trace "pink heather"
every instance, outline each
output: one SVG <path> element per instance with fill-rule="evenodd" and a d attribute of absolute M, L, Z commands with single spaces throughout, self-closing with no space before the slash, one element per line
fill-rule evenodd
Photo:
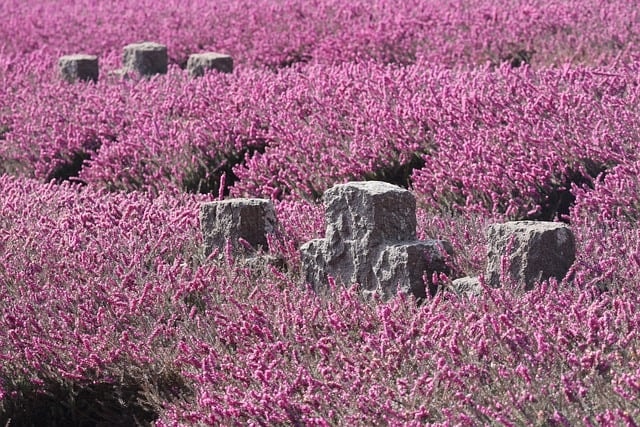
<path fill-rule="evenodd" d="M 548 1 L 253 0 L 203 1 L 6 1 L 0 2 L 0 260 L 0 424 L 27 422 L 32 405 L 90 395 L 93 402 L 121 412 L 115 394 L 147 415 L 146 424 L 163 425 L 637 425 L 640 421 L 640 313 L 640 231 L 640 155 L 640 23 L 637 4 L 620 0 Z M 386 302 L 330 280 L 326 296 L 312 292 L 300 276 L 300 245 L 323 235 L 326 225 L 320 196 L 333 185 L 353 180 L 382 180 L 410 187 L 418 201 L 418 239 L 443 238 L 452 243 L 451 273 L 432 277 L 443 288 L 462 275 L 479 276 L 483 294 L 471 297 L 442 292 L 418 306 L 410 296 L 400 295 Z M 526 293 L 510 285 L 495 290 L 484 283 L 488 224 L 524 218 L 569 221 L 577 240 L 577 258 L 565 280 L 548 280 Z M 286 265 L 251 268 L 227 246 L 204 258 L 198 213 L 201 202 L 244 196 L 271 198 L 282 227 L 278 235 L 269 237 L 268 250 Z M 168 73 L 146 79 L 122 79 L 110 73 L 119 68 L 123 45 L 144 40 L 165 43 L 169 53 Z M 66 84 L 57 74 L 57 58 L 77 51 L 99 55 L 100 75 L 97 83 Z M 234 73 L 190 78 L 184 69 L 189 54 L 207 51 L 229 53 L 234 59 Z"/>

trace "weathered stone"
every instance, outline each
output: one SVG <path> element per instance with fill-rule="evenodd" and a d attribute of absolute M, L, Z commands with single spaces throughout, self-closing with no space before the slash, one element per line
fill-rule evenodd
<path fill-rule="evenodd" d="M 98 79 L 99 71 L 98 60 L 97 56 L 82 54 L 75 54 L 60 57 L 58 63 L 61 78 L 70 83 L 78 81 L 91 81 L 96 82 Z"/>
<path fill-rule="evenodd" d="M 144 42 L 127 45 L 123 48 L 123 66 L 125 70 L 135 71 L 143 76 L 150 76 L 156 74 L 166 74 L 168 67 L 168 58 L 167 47 L 161 44 L 150 42 Z"/>
<path fill-rule="evenodd" d="M 436 289 L 431 282 L 431 277 L 434 272 L 444 272 L 448 270 L 446 263 L 446 252 L 451 248 L 448 242 L 437 240 L 417 241 L 390 245 L 384 248 L 373 267 L 376 288 L 387 298 L 393 296 L 398 291 L 412 294 L 418 298 L 426 298 L 427 292 L 435 295 Z"/>
<path fill-rule="evenodd" d="M 300 247 L 304 279 L 317 289 L 327 284 L 329 275 L 342 285 L 360 284 L 363 290 L 379 292 L 385 299 L 395 295 L 397 291 L 409 293 L 419 298 L 424 298 L 427 292 L 434 293 L 436 289 L 431 286 L 431 277 L 434 272 L 447 272 L 447 267 L 445 261 L 447 257 L 445 253 L 450 246 L 448 242 L 439 240 L 417 241 L 386 245 L 382 244 L 375 248 L 371 248 L 351 242 L 343 243 L 338 251 L 324 239 L 315 239 Z"/>
<path fill-rule="evenodd" d="M 361 245 L 371 248 L 383 243 L 390 243 L 416 240 L 416 205 L 415 198 L 411 192 L 388 183 L 375 181 L 355 182 L 337 185 L 325 192 L 323 196 L 327 228 L 326 233 L 326 238 L 333 246 L 342 241 L 356 240 Z"/>
<path fill-rule="evenodd" d="M 354 182 L 333 187 L 325 192 L 324 198 L 327 227 L 325 239 L 318 239 L 308 242 L 300 248 L 303 278 L 317 289 L 327 285 L 329 275 L 342 285 L 360 284 L 364 292 L 377 292 L 387 299 L 398 291 L 410 293 L 419 298 L 424 298 L 427 292 L 436 292 L 430 282 L 433 272 L 447 272 L 446 259 L 452 250 L 448 242 L 431 240 L 425 241 L 416 241 L 416 230 L 415 199 L 409 191 L 383 182 Z"/>
<path fill-rule="evenodd" d="M 452 281 L 452 290 L 457 294 L 461 295 L 474 296 L 479 296 L 482 292 L 482 287 L 480 281 L 478 277 L 470 277 L 465 277 L 459 278 Z"/>
<path fill-rule="evenodd" d="M 314 239 L 302 245 L 300 248 L 302 268 L 302 277 L 306 282 L 314 286 L 327 282 L 328 270 L 327 266 L 328 252 L 328 245 L 326 239 Z"/>
<path fill-rule="evenodd" d="M 225 54 L 210 52 L 193 54 L 189 56 L 187 64 L 187 70 L 190 75 L 194 77 L 198 77 L 204 75 L 204 73 L 210 70 L 214 70 L 225 73 L 233 73 L 233 60 L 231 56 Z"/>
<path fill-rule="evenodd" d="M 119 69 L 118 69 L 107 71 L 107 76 L 122 80 L 129 80 L 131 77 L 130 73 L 132 72 L 126 68 L 121 68 Z"/>
<path fill-rule="evenodd" d="M 553 277 L 562 280 L 575 260 L 575 238 L 570 228 L 565 224 L 550 222 L 526 221 L 515 221 L 501 224 L 494 224 L 488 228 L 488 255 L 486 275 L 487 282 L 490 286 L 499 287 L 503 262 L 505 266 L 505 273 L 515 282 L 523 284 L 528 291 L 536 283 Z"/>
<path fill-rule="evenodd" d="M 216 248 L 223 250 L 229 240 L 236 253 L 246 253 L 252 251 L 238 240 L 244 239 L 254 250 L 267 249 L 267 235 L 276 232 L 277 224 L 275 210 L 270 200 L 264 199 L 231 199 L 227 200 L 201 204 L 200 215 L 201 228 L 204 240 L 204 252 L 207 257 Z"/>

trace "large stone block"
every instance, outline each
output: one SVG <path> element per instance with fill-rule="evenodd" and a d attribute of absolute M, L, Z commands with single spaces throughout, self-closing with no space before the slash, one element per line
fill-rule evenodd
<path fill-rule="evenodd" d="M 326 285 L 330 276 L 343 285 L 359 284 L 365 292 L 377 292 L 387 299 L 398 291 L 410 293 L 419 298 L 424 298 L 428 292 L 432 294 L 436 291 L 430 281 L 433 272 L 447 272 L 446 261 L 453 250 L 446 241 L 416 241 L 416 200 L 409 191 L 383 182 L 354 182 L 333 187 L 325 192 L 324 198 L 327 227 L 325 239 L 312 240 L 301 247 L 302 275 L 306 282 L 319 289 Z"/>
<path fill-rule="evenodd" d="M 233 73 L 233 60 L 231 56 L 225 54 L 210 52 L 193 54 L 189 56 L 187 64 L 187 70 L 190 76 L 197 77 L 204 75 L 206 71 L 214 70 L 225 73 Z"/>
<path fill-rule="evenodd" d="M 486 275 L 488 285 L 496 287 L 500 286 L 501 272 L 505 263 L 505 272 L 513 281 L 524 284 L 526 290 L 531 289 L 536 283 L 553 277 L 562 280 L 575 260 L 575 238 L 570 228 L 565 224 L 550 222 L 526 221 L 515 221 L 490 226 L 487 233 L 488 239 L 488 255 Z"/>
<path fill-rule="evenodd" d="M 59 58 L 58 65 L 61 78 L 70 83 L 78 81 L 91 81 L 96 82 L 98 79 L 99 71 L 98 60 L 97 56 L 82 54 L 76 54 L 72 55 L 66 55 Z"/>
<path fill-rule="evenodd" d="M 261 248 L 267 249 L 267 235 L 275 232 L 277 228 L 277 222 L 275 210 L 270 200 L 264 199 L 231 199 L 201 204 L 200 215 L 201 228 L 204 240 L 204 251 L 207 256 L 216 248 L 224 249 L 228 240 L 230 241 L 235 251 L 244 253 L 248 250 L 238 240 L 242 239 L 249 243 L 254 250 Z"/>
<path fill-rule="evenodd" d="M 348 285 L 359 282 L 365 289 L 377 289 L 373 264 L 379 255 L 381 249 L 369 250 L 353 241 L 347 242 L 340 241 L 337 245 L 332 245 L 327 239 L 315 239 L 300 247 L 303 272 L 303 276 L 310 284 L 322 286 L 327 283 L 328 276 L 333 277 L 339 284 Z"/>
<path fill-rule="evenodd" d="M 337 185 L 327 191 L 323 194 L 327 227 L 326 232 L 326 239 L 333 245 L 340 241 L 357 240 L 363 245 L 371 248 L 383 243 L 390 243 L 416 240 L 416 201 L 412 193 L 402 188 L 384 182 L 372 181 L 365 182 L 353 182 Z"/>
<path fill-rule="evenodd" d="M 302 266 L 302 274 L 304 279 L 318 289 L 326 284 L 330 275 L 340 284 L 348 286 L 357 283 L 366 291 L 380 293 L 385 299 L 395 295 L 397 291 L 405 292 L 423 299 L 427 293 L 433 294 L 436 290 L 431 283 L 431 277 L 434 272 L 448 272 L 446 262 L 451 248 L 448 242 L 432 240 L 397 243 L 370 248 L 350 242 L 342 242 L 337 249 L 324 239 L 315 239 L 300 247 Z"/>
<path fill-rule="evenodd" d="M 125 71 L 134 71 L 143 76 L 150 76 L 156 74 L 166 74 L 168 67 L 168 58 L 167 47 L 161 44 L 150 42 L 144 42 L 127 45 L 123 48 L 123 66 Z"/>
<path fill-rule="evenodd" d="M 315 239 L 303 244 L 300 248 L 302 271 L 302 277 L 305 282 L 315 286 L 322 283 L 326 283 L 328 274 L 327 260 L 328 245 L 326 239 Z"/>

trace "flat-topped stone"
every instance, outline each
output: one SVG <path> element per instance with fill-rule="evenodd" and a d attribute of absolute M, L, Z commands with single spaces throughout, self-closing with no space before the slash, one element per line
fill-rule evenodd
<path fill-rule="evenodd" d="M 98 80 L 99 72 L 98 59 L 96 55 L 78 54 L 71 55 L 66 55 L 59 58 L 58 65 L 61 78 L 70 83 L 78 81 L 91 81 L 95 82 Z"/>
<path fill-rule="evenodd" d="M 325 192 L 323 196 L 326 212 L 326 238 L 309 241 L 300 248 L 303 278 L 316 289 L 326 286 L 330 275 L 339 283 L 347 286 L 358 283 L 366 293 L 376 292 L 386 299 L 399 292 L 411 293 L 419 299 L 436 292 L 430 281 L 433 272 L 447 272 L 446 261 L 451 253 L 451 247 L 447 242 L 438 240 L 416 241 L 416 204 L 414 196 L 407 190 L 384 182 L 368 181 L 337 185 Z"/>
<path fill-rule="evenodd" d="M 198 77 L 203 75 L 208 71 L 213 70 L 224 73 L 233 73 L 233 60 L 231 56 L 226 54 L 211 52 L 206 52 L 204 53 L 191 54 L 188 59 L 186 68 L 189 74 L 194 77 Z"/>
<path fill-rule="evenodd" d="M 504 273 L 513 281 L 524 284 L 526 290 L 531 289 L 536 283 L 553 277 L 562 280 L 575 260 L 575 238 L 570 228 L 565 224 L 552 222 L 532 221 L 514 221 L 498 224 L 494 224 L 489 227 L 487 232 L 488 242 L 488 250 L 486 278 L 488 284 L 495 287 L 500 286 L 501 276 L 504 264 L 505 269 Z"/>
<path fill-rule="evenodd" d="M 389 243 L 416 240 L 416 203 L 414 195 L 407 190 L 385 182 L 373 181 L 363 181 L 337 185 L 326 191 L 323 196 L 325 208 L 326 230 L 326 239 L 333 243 L 343 240 L 358 240 L 363 246 L 373 247 L 382 243 Z"/>
<path fill-rule="evenodd" d="M 223 250 L 229 240 L 236 253 L 248 253 L 248 248 L 238 241 L 243 238 L 254 250 L 267 249 L 267 235 L 276 232 L 277 222 L 275 210 L 270 200 L 264 199 L 230 199 L 228 200 L 211 202 L 202 204 L 200 210 L 200 218 L 201 228 L 204 240 L 204 251 L 206 256 L 212 253 L 215 248 Z"/>
<path fill-rule="evenodd" d="M 143 76 L 150 76 L 156 74 L 166 74 L 168 67 L 168 55 L 166 46 L 158 43 L 150 42 L 143 42 L 126 45 L 123 50 L 123 70 L 134 71 Z"/>

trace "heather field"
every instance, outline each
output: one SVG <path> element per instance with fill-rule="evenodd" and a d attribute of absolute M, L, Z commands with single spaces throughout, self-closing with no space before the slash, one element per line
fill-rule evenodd
<path fill-rule="evenodd" d="M 640 424 L 640 55 L 640 6 L 629 0 L 112 0 L 2 0 L 0 34 L 0 426 L 258 425 L 635 426 Z M 448 275 L 435 276 L 440 291 L 422 302 L 402 293 L 389 300 L 363 297 L 358 288 L 329 285 L 318 293 L 302 280 L 299 246 L 325 233 L 322 193 L 336 183 L 376 179 L 409 188 L 417 197 L 418 237 L 448 239 L 454 250 Z M 577 259 L 564 279 L 540 282 L 530 292 L 505 279 L 502 288 L 484 287 L 480 296 L 459 295 L 450 289 L 453 278 L 484 275 L 489 224 L 518 218 L 569 223 L 577 240 Z M 204 257 L 199 218 L 200 203 L 231 197 L 260 197 L 272 199 L 282 228 L 267 248 L 284 263 L 251 265 L 230 252 Z M 169 72 L 148 78 L 117 76 L 125 44 L 151 40 L 168 46 Z M 67 83 L 58 76 L 58 57 L 81 52 L 99 56 L 99 81 Z M 196 79 L 185 71 L 188 55 L 209 50 L 233 56 L 234 73 L 210 72 Z"/>

